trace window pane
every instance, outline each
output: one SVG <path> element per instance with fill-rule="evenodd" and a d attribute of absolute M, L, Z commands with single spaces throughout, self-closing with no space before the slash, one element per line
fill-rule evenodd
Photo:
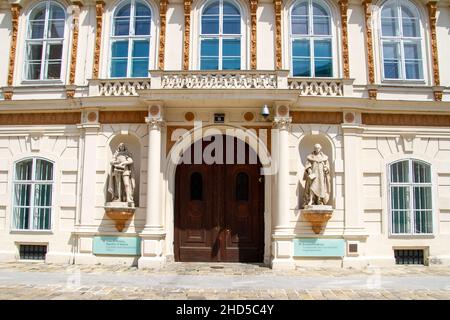
<path fill-rule="evenodd" d="M 431 187 L 414 187 L 414 203 L 415 233 L 432 233 L 432 210 Z"/>
<path fill-rule="evenodd" d="M 395 186 L 391 187 L 392 194 L 391 195 L 392 199 L 391 200 L 391 208 L 394 209 L 410 209 L 410 196 L 409 187 L 405 186 Z"/>
<path fill-rule="evenodd" d="M 14 206 L 30 206 L 31 204 L 31 184 L 15 184 L 14 187 Z"/>
<path fill-rule="evenodd" d="M 32 39 L 42 39 L 44 36 L 44 30 L 45 22 L 43 21 L 32 21 L 34 22 L 30 22 L 30 34 L 29 38 Z"/>
<path fill-rule="evenodd" d="M 293 61 L 293 76 L 304 77 L 310 77 L 311 75 L 311 63 L 310 58 L 295 58 L 294 56 Z"/>
<path fill-rule="evenodd" d="M 330 21 L 328 17 L 320 17 L 314 16 L 313 19 L 313 31 L 314 35 L 330 35 Z"/>
<path fill-rule="evenodd" d="M 129 35 L 129 31 L 130 19 L 128 18 L 116 18 L 114 22 L 114 35 L 117 36 L 125 35 Z"/>
<path fill-rule="evenodd" d="M 309 57 L 310 55 L 310 44 L 309 40 L 294 40 L 293 43 L 293 56 L 296 57 L 300 56 L 305 57 Z"/>
<path fill-rule="evenodd" d="M 36 60 L 40 62 L 42 58 L 42 44 L 29 44 L 28 47 L 27 57 L 28 61 L 36 61 Z"/>
<path fill-rule="evenodd" d="M 135 23 L 135 35 L 150 35 L 151 18 L 136 18 Z"/>
<path fill-rule="evenodd" d="M 331 40 L 315 40 L 314 43 L 314 56 L 317 57 L 331 57 Z"/>
<path fill-rule="evenodd" d="M 201 60 L 201 65 L 200 69 L 203 70 L 218 70 L 218 57 L 202 57 Z"/>
<path fill-rule="evenodd" d="M 190 199 L 191 201 L 196 200 L 200 201 L 203 200 L 203 182 L 201 173 L 197 172 L 195 172 L 191 174 L 190 181 Z"/>
<path fill-rule="evenodd" d="M 399 49 L 398 43 L 390 42 L 383 42 L 384 68 L 384 74 L 385 78 L 391 78 L 396 79 L 400 77 L 399 56 Z"/>
<path fill-rule="evenodd" d="M 308 17 L 304 16 L 306 17 L 292 17 L 292 33 L 295 34 L 300 34 L 305 35 L 309 34 L 308 19 Z"/>
<path fill-rule="evenodd" d="M 61 62 L 48 62 L 47 67 L 46 79 L 59 79 L 61 74 Z"/>
<path fill-rule="evenodd" d="M 35 180 L 40 181 L 49 181 L 53 180 L 53 165 L 51 162 L 44 160 L 40 159 L 36 159 Z"/>
<path fill-rule="evenodd" d="M 50 215 L 51 209 L 49 208 L 35 208 L 34 211 L 35 211 L 33 224 L 33 228 L 36 230 L 49 230 L 50 228 Z"/>
<path fill-rule="evenodd" d="M 120 8 L 116 14 L 116 16 L 121 17 L 128 17 L 130 16 L 131 4 L 128 4 Z"/>
<path fill-rule="evenodd" d="M 432 209 L 431 192 L 431 187 L 427 186 L 428 187 L 414 187 L 414 209 Z"/>
<path fill-rule="evenodd" d="M 403 32 L 403 36 L 408 37 L 417 37 L 419 36 L 418 21 L 419 20 L 415 19 L 403 18 L 402 20 Z"/>
<path fill-rule="evenodd" d="M 41 61 L 33 63 L 28 63 L 27 68 L 27 79 L 31 80 L 35 80 L 40 79 L 41 67 Z"/>
<path fill-rule="evenodd" d="M 17 229 L 28 229 L 29 223 L 29 208 L 16 208 L 18 207 L 14 208 L 14 228 Z"/>
<path fill-rule="evenodd" d="M 407 61 L 405 64 L 406 78 L 409 79 L 420 79 L 422 78 L 421 73 L 421 63 L 416 61 L 410 62 Z"/>
<path fill-rule="evenodd" d="M 203 16 L 202 19 L 202 34 L 218 34 L 219 32 L 219 16 Z"/>
<path fill-rule="evenodd" d="M 113 58 L 120 57 L 128 57 L 128 41 L 114 41 L 112 45 L 112 56 Z"/>
<path fill-rule="evenodd" d="M 62 56 L 62 51 L 63 47 L 62 44 L 48 44 L 47 49 L 47 55 L 46 59 L 49 60 L 61 60 Z"/>
<path fill-rule="evenodd" d="M 147 40 L 138 40 L 133 42 L 133 51 L 132 56 L 135 57 L 143 57 L 147 58 L 149 55 L 149 41 Z"/>
<path fill-rule="evenodd" d="M 56 5 L 51 5 L 50 8 L 50 19 L 65 19 L 65 15 L 64 10 L 60 7 Z"/>
<path fill-rule="evenodd" d="M 215 2 L 217 3 L 212 4 L 205 9 L 203 13 L 204 15 L 209 14 L 219 14 L 219 2 Z"/>
<path fill-rule="evenodd" d="M 292 11 L 292 15 L 308 15 L 308 4 L 305 2 L 294 7 Z"/>
<path fill-rule="evenodd" d="M 37 207 L 48 206 L 46 207 L 51 206 L 52 198 L 52 186 L 49 184 L 36 184 L 35 186 L 34 199 L 34 206 Z"/>
<path fill-rule="evenodd" d="M 416 183 L 431 183 L 431 169 L 430 165 L 427 164 L 422 162 L 414 161 L 413 162 L 413 181 Z"/>
<path fill-rule="evenodd" d="M 45 4 L 39 8 L 34 9 L 32 13 L 30 15 L 30 20 L 45 20 L 45 13 L 46 11 Z"/>
<path fill-rule="evenodd" d="M 432 211 L 430 210 L 416 210 L 414 211 L 415 223 L 415 233 L 422 234 L 429 234 L 433 232 L 432 223 Z"/>
<path fill-rule="evenodd" d="M 25 160 L 18 163 L 16 165 L 15 179 L 18 180 L 24 181 L 31 180 L 32 178 L 32 163 L 33 163 L 32 159 L 28 159 L 30 160 Z"/>
<path fill-rule="evenodd" d="M 325 59 L 323 58 L 315 58 L 314 62 L 315 64 L 315 76 L 318 77 L 331 77 L 332 75 L 332 59 L 330 58 Z"/>
<path fill-rule="evenodd" d="M 114 59 L 111 63 L 111 76 L 114 77 L 126 77 L 127 75 L 127 59 Z"/>
<path fill-rule="evenodd" d="M 240 52 L 241 47 L 240 44 L 240 40 L 238 39 L 224 39 L 223 42 L 223 56 L 236 56 L 240 57 L 241 53 Z"/>
<path fill-rule="evenodd" d="M 401 9 L 402 17 L 405 18 L 415 18 L 415 15 L 407 6 L 403 5 L 402 4 Z"/>
<path fill-rule="evenodd" d="M 65 21 L 49 21 L 49 27 L 48 34 L 48 38 L 64 38 L 64 27 Z"/>
<path fill-rule="evenodd" d="M 409 162 L 407 161 L 400 161 L 402 162 L 398 162 L 391 165 L 391 182 L 394 183 L 407 183 L 410 181 L 409 176 Z"/>
<path fill-rule="evenodd" d="M 149 59 L 147 58 L 140 58 L 136 59 L 136 58 L 132 60 L 132 77 L 146 77 L 148 76 L 149 64 Z"/>
<path fill-rule="evenodd" d="M 404 47 L 405 59 L 421 59 L 421 57 L 420 48 L 418 43 L 404 43 Z"/>
<path fill-rule="evenodd" d="M 410 216 L 409 218 L 410 210 L 410 200 L 409 187 L 398 187 L 394 186 L 396 187 L 391 187 L 391 198 L 392 220 L 392 233 L 410 233 Z"/>
<path fill-rule="evenodd" d="M 239 70 L 240 68 L 240 57 L 224 57 L 222 63 L 222 69 L 225 70 Z"/>
<path fill-rule="evenodd" d="M 393 210 L 392 213 L 392 233 L 397 234 L 402 234 L 409 233 L 411 232 L 410 223 L 410 214 L 408 210 Z"/>
<path fill-rule="evenodd" d="M 223 33 L 226 34 L 239 34 L 241 33 L 240 20 L 240 16 L 228 16 L 224 15 L 223 18 Z"/>
<path fill-rule="evenodd" d="M 382 18 L 381 21 L 382 32 L 382 36 L 397 36 L 398 34 L 398 20 L 395 18 Z"/>
<path fill-rule="evenodd" d="M 223 14 L 240 15 L 240 13 L 238 9 L 233 5 L 229 3 L 225 2 L 224 1 L 223 8 Z"/>
<path fill-rule="evenodd" d="M 201 56 L 218 56 L 219 54 L 219 40 L 217 39 L 203 39 L 201 43 Z"/>
<path fill-rule="evenodd" d="M 151 12 L 149 8 L 145 5 L 141 3 L 137 3 L 136 6 L 136 16 L 151 16 Z"/>

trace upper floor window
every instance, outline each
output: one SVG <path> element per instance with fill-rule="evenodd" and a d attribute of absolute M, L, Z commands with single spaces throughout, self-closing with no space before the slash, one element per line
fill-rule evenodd
<path fill-rule="evenodd" d="M 200 70 L 237 70 L 241 69 L 241 14 L 239 9 L 233 2 L 221 0 L 207 4 L 203 10 L 201 17 L 200 48 Z"/>
<path fill-rule="evenodd" d="M 150 7 L 143 1 L 132 0 L 124 2 L 117 7 L 115 11 L 112 25 L 111 46 L 110 73 L 111 77 L 148 77 L 149 64 L 152 16 Z"/>
<path fill-rule="evenodd" d="M 388 2 L 382 6 L 381 13 L 381 41 L 384 79 L 416 80 L 423 79 L 423 67 L 421 47 L 422 47 L 422 39 L 420 29 L 420 16 L 418 10 L 411 2 L 404 0 L 394 0 Z"/>
<path fill-rule="evenodd" d="M 16 163 L 15 168 L 15 172 L 13 186 L 13 228 L 16 230 L 50 230 L 51 226 L 52 196 L 53 186 L 54 180 L 53 163 L 44 159 L 36 158 L 31 158 Z"/>
<path fill-rule="evenodd" d="M 391 220 L 391 234 L 430 234 L 433 232 L 432 211 L 432 196 L 431 169 L 430 165 L 424 162 L 416 160 L 404 160 L 390 164 L 390 198 Z"/>
<path fill-rule="evenodd" d="M 64 40 L 66 15 L 64 10 L 58 3 L 51 1 L 44 1 L 35 7 L 29 14 L 26 41 L 26 52 L 25 75 L 25 79 L 30 80 L 38 80 L 61 79 L 62 59 Z"/>
<path fill-rule="evenodd" d="M 332 33 L 331 16 L 329 8 L 324 2 L 316 0 L 303 0 L 298 2 L 292 7 L 290 15 L 291 29 L 292 70 L 293 76 L 308 77 L 333 77 Z"/>

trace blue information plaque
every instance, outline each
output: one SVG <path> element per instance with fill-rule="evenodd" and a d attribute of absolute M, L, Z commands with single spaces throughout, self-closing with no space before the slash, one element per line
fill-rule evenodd
<path fill-rule="evenodd" d="M 345 254 L 345 240 L 341 239 L 327 239 L 305 238 L 294 239 L 294 256 L 299 257 L 343 257 Z"/>
<path fill-rule="evenodd" d="M 140 245 L 142 240 L 138 237 L 125 237 L 103 236 L 94 237 L 93 250 L 93 254 L 106 255 L 141 255 Z"/>

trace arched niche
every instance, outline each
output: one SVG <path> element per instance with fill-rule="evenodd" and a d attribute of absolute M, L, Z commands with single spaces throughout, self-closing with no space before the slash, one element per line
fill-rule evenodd
<path fill-rule="evenodd" d="M 318 143 L 322 146 L 322 152 L 328 156 L 329 163 L 330 167 L 331 187 L 330 197 L 329 201 L 327 205 L 335 206 L 335 188 L 334 184 L 335 180 L 334 178 L 335 176 L 334 163 L 335 159 L 334 154 L 334 149 L 331 140 L 326 135 L 322 134 L 306 134 L 301 140 L 299 144 L 300 163 L 299 174 L 300 179 L 299 184 L 298 190 L 299 208 L 302 208 L 303 204 L 303 197 L 305 184 L 305 180 L 303 178 L 307 156 L 314 151 L 314 145 Z"/>
<path fill-rule="evenodd" d="M 124 143 L 132 155 L 134 165 L 135 175 L 135 188 L 133 196 L 135 205 L 137 207 L 139 207 L 140 199 L 140 180 L 141 158 L 141 145 L 138 138 L 131 134 L 126 135 L 124 134 L 119 134 L 110 140 L 109 146 L 108 159 L 108 175 L 107 179 L 109 179 L 110 174 L 110 163 L 117 148 L 120 143 Z M 106 194 L 106 203 L 112 200 L 110 195 L 105 188 Z"/>

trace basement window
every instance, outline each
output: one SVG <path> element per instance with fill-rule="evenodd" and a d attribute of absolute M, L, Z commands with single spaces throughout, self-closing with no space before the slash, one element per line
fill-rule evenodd
<path fill-rule="evenodd" d="M 45 245 L 20 245 L 19 249 L 20 255 L 20 259 L 23 260 L 45 260 L 45 258 L 47 251 L 47 246 Z"/>
<path fill-rule="evenodd" d="M 399 250 L 394 250 L 395 256 L 396 264 L 401 265 L 424 265 L 424 250 L 418 249 L 403 249 Z"/>

